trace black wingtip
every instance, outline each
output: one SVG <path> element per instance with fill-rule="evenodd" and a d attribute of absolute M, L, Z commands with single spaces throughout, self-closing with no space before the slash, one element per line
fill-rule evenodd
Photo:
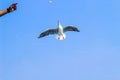
<path fill-rule="evenodd" d="M 74 31 L 80 32 L 80 30 L 76 28 L 76 30 Z"/>
<path fill-rule="evenodd" d="M 38 39 L 42 37 L 40 36 L 37 37 Z"/>
<path fill-rule="evenodd" d="M 80 30 L 77 30 L 77 32 L 80 32 Z"/>

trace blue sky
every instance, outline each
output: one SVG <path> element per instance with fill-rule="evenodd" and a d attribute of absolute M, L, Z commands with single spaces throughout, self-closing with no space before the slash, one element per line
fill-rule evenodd
<path fill-rule="evenodd" d="M 16 2 L 18 3 L 18 7 L 16 11 L 1 17 L 0 22 L 0 80 L 120 80 L 120 23 L 120 0 L 54 0 L 50 5 L 49 0 L 1 0 L 0 5 L 0 10 L 7 8 L 11 3 Z M 79 28 L 81 32 L 79 33 L 71 32 L 67 32 L 67 37 L 65 40 L 61 41 L 55 39 L 55 35 L 48 36 L 41 39 L 37 38 L 40 33 L 45 30 L 49 28 L 56 28 L 59 19 L 63 26 L 69 25 L 73 25 Z"/>

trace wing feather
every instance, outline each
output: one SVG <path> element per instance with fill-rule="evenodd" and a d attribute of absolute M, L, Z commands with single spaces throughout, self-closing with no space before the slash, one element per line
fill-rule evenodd
<path fill-rule="evenodd" d="M 59 31 L 56 29 L 49 29 L 45 31 L 40 34 L 38 38 L 44 37 L 50 35 L 51 34 L 55 34 Z"/>
<path fill-rule="evenodd" d="M 69 31 L 73 31 L 80 32 L 80 30 L 77 30 L 79 29 L 73 26 L 67 26 L 64 28 L 64 32 Z"/>

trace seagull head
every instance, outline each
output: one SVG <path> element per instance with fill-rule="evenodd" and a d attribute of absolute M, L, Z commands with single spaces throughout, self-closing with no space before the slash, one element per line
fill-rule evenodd
<path fill-rule="evenodd" d="M 59 40 L 63 40 L 67 37 L 66 36 L 63 32 L 62 34 L 57 34 L 56 38 Z"/>

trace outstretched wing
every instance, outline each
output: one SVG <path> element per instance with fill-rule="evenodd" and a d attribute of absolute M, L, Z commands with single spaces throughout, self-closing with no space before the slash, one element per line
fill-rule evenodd
<path fill-rule="evenodd" d="M 59 31 L 56 29 L 48 29 L 48 30 L 41 33 L 38 37 L 39 38 L 41 38 L 47 36 L 51 34 L 55 34 Z"/>
<path fill-rule="evenodd" d="M 64 30 L 63 28 L 64 32 L 69 31 L 74 31 L 79 32 L 81 31 L 76 28 L 77 27 L 71 26 L 66 26 L 65 28 L 64 26 Z"/>

